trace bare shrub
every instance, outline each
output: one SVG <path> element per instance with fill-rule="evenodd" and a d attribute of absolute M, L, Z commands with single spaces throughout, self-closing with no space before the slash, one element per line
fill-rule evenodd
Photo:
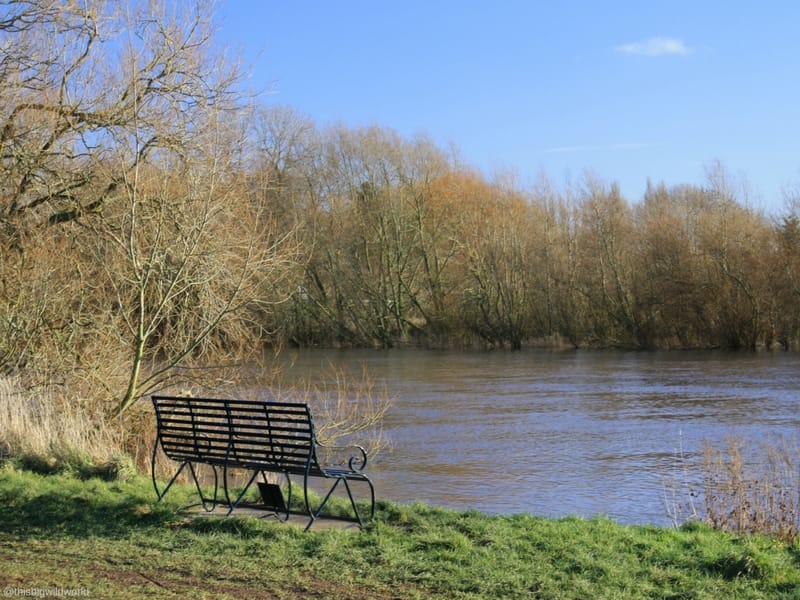
<path fill-rule="evenodd" d="M 369 456 L 374 456 L 389 448 L 389 440 L 385 437 L 383 429 L 383 420 L 392 402 L 385 385 L 376 382 L 364 367 L 360 377 L 340 368 L 331 367 L 326 376 L 317 381 L 306 380 L 302 385 L 287 389 L 282 393 L 290 399 L 308 403 L 312 408 L 317 426 L 317 434 L 322 444 L 331 445 L 351 441 L 363 445 Z"/>
<path fill-rule="evenodd" d="M 318 373 L 290 378 L 282 367 L 258 369 L 254 374 L 252 367 L 248 367 L 247 372 L 231 373 L 227 383 L 218 391 L 234 396 L 255 399 L 271 399 L 279 401 L 308 403 L 311 408 L 319 441 L 326 445 L 336 445 L 356 443 L 363 446 L 371 458 L 390 448 L 390 444 L 383 431 L 383 420 L 392 403 L 392 399 L 385 385 L 372 377 L 365 366 L 358 374 L 333 364 Z"/>
<path fill-rule="evenodd" d="M 800 533 L 800 480 L 797 475 L 800 464 L 800 449 L 794 441 L 781 437 L 770 443 L 765 442 L 757 446 L 739 439 L 728 438 L 724 449 L 717 448 L 709 444 L 705 444 L 703 461 L 706 519 L 716 529 L 743 533 L 763 533 L 788 541 L 794 541 Z"/>

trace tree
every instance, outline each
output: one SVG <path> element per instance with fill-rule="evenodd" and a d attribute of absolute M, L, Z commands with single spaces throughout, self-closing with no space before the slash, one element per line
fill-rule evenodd
<path fill-rule="evenodd" d="M 388 347 L 405 340 L 424 324 L 420 308 L 423 292 L 422 257 L 420 253 L 420 220 L 426 185 L 444 162 L 426 139 L 406 141 L 394 132 L 376 127 L 354 130 L 337 127 L 325 132 L 314 178 L 324 181 L 313 209 L 314 253 L 307 267 L 307 281 L 302 299 L 307 308 L 338 343 L 375 344 Z"/>
<path fill-rule="evenodd" d="M 67 222 L 89 214 L 101 212 L 108 204 L 126 197 L 121 190 L 137 169 L 183 153 L 186 140 L 201 131 L 208 106 L 222 110 L 234 101 L 233 86 L 240 75 L 235 64 L 213 50 L 211 32 L 211 2 L 199 0 L 190 3 L 146 2 L 117 3 L 111 0 L 3 0 L 0 4 L 0 47 L 4 48 L 0 72 L 0 192 L 0 223 L 6 243 L 20 244 L 29 227 Z"/>
<path fill-rule="evenodd" d="M 509 345 L 518 350 L 533 331 L 536 292 L 530 265 L 533 241 L 529 206 L 522 195 L 513 187 L 505 189 L 495 181 L 492 185 L 479 179 L 470 192 L 472 196 L 463 198 L 465 207 L 469 206 L 459 238 L 465 275 L 463 286 L 463 311 L 468 329 L 492 346 Z"/>
<path fill-rule="evenodd" d="M 464 324 L 462 309 L 462 300 L 466 271 L 462 253 L 467 217 L 476 206 L 475 194 L 480 194 L 482 188 L 477 175 L 449 165 L 440 169 L 440 173 L 432 179 L 425 178 L 423 185 L 419 186 L 413 196 L 413 213 L 418 236 L 422 265 L 422 290 L 413 300 L 430 334 L 438 344 L 444 342 L 446 337 L 458 335 Z"/>
<path fill-rule="evenodd" d="M 636 209 L 637 243 L 635 270 L 638 274 L 636 282 L 636 293 L 643 312 L 642 320 L 648 345 L 653 346 L 659 345 L 685 347 L 709 345 L 707 302 L 714 293 L 709 287 L 707 262 L 698 245 L 698 225 L 700 215 L 707 211 L 705 198 L 701 190 L 688 186 L 677 186 L 668 189 L 663 183 L 656 186 L 649 185 L 643 201 Z"/>
<path fill-rule="evenodd" d="M 249 161 L 248 170 L 248 183 L 251 200 L 263 206 L 273 216 L 279 220 L 281 227 L 289 229 L 309 223 L 313 225 L 314 209 L 314 199 L 313 188 L 320 183 L 310 181 L 314 172 L 314 162 L 320 154 L 319 138 L 316 126 L 310 119 L 288 106 L 260 106 L 254 111 L 251 147 L 246 152 Z M 313 238 L 309 238 L 306 243 L 313 245 Z M 313 227 L 307 229 L 313 233 Z"/>
<path fill-rule="evenodd" d="M 633 272 L 632 265 L 634 232 L 631 208 L 622 197 L 616 184 L 607 185 L 592 176 L 586 177 L 580 210 L 580 243 L 579 250 L 580 270 L 579 293 L 585 297 L 591 312 L 597 338 L 612 343 L 641 345 L 639 316 L 633 291 Z"/>
<path fill-rule="evenodd" d="M 774 332 L 773 341 L 779 342 L 786 348 L 796 346 L 800 340 L 800 317 L 797 313 L 796 307 L 800 299 L 800 188 L 796 184 L 791 188 L 787 188 L 784 193 L 785 207 L 782 213 L 773 225 L 774 237 L 777 246 L 771 271 L 774 275 L 773 290 L 773 298 L 776 306 L 773 320 Z"/>
<path fill-rule="evenodd" d="M 175 382 L 181 366 L 214 362 L 244 347 L 257 351 L 262 309 L 290 288 L 276 288 L 293 271 L 296 247 L 291 229 L 279 231 L 266 207 L 250 204 L 241 178 L 248 104 L 237 88 L 240 72 L 213 44 L 210 1 L 200 0 L 190 3 L 146 2 L 11 0 L 0 3 L 0 44 L 8 51 L 0 64 L 0 105 L 5 116 L 0 127 L 0 236 L 4 253 L 2 300 L 4 330 L 15 336 L 0 357 L 13 366 L 35 359 L 39 373 L 94 377 L 100 371 L 106 379 L 92 393 L 115 398 L 120 413 L 146 391 Z M 40 263 L 43 248 L 51 249 L 59 244 L 66 254 Z M 22 304 L 38 288 L 42 300 L 35 311 Z M 60 289 L 51 286 L 63 280 L 69 282 Z"/>
<path fill-rule="evenodd" d="M 753 348 L 770 336 L 768 323 L 773 291 L 771 283 L 771 256 L 774 250 L 772 230 L 760 214 L 746 205 L 742 198 L 744 187 L 730 177 L 720 165 L 715 165 L 709 173 L 707 186 L 702 190 L 709 207 L 700 220 L 698 235 L 702 252 L 708 257 L 715 294 L 708 302 L 716 336 L 720 344 L 734 348 Z"/>
<path fill-rule="evenodd" d="M 104 297 L 115 298 L 119 313 L 113 321 L 122 334 L 120 342 L 130 349 L 130 367 L 125 391 L 117 409 L 124 412 L 141 394 L 174 381 L 187 365 L 206 366 L 215 364 L 221 356 L 235 356 L 260 347 L 259 313 L 276 297 L 273 289 L 286 290 L 292 287 L 281 283 L 294 272 L 298 256 L 292 230 L 280 232 L 258 206 L 238 201 L 243 191 L 236 181 L 237 165 L 231 162 L 237 141 L 228 134 L 237 128 L 225 120 L 212 129 L 208 127 L 191 160 L 184 161 L 179 172 L 161 170 L 127 183 L 128 203 L 109 209 L 94 229 L 98 255 L 96 264 L 103 264 Z"/>

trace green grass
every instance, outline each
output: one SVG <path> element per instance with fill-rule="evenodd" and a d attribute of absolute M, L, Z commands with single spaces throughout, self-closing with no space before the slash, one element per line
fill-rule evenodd
<path fill-rule="evenodd" d="M 800 598 L 800 545 L 780 542 L 766 537 L 725 534 L 697 524 L 679 529 L 620 525 L 605 519 L 547 519 L 527 515 L 497 516 L 437 509 L 422 505 L 380 504 L 376 520 L 363 531 L 313 529 L 307 533 L 292 525 L 244 517 L 188 519 L 176 509 L 191 500 L 191 487 L 178 487 L 158 506 L 149 480 L 137 476 L 128 481 L 82 480 L 66 474 L 41 475 L 7 466 L 0 470 L 0 583 L 5 590 L 84 590 L 94 598 L 312 598 L 651 598 Z"/>

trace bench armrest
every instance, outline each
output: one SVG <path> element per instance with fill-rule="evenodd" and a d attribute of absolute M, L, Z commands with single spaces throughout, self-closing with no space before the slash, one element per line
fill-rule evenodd
<path fill-rule="evenodd" d="M 323 450 L 326 458 L 333 455 L 337 458 L 329 463 L 335 465 L 346 465 L 352 472 L 360 472 L 365 469 L 368 460 L 366 451 L 361 445 L 346 445 L 342 446 L 332 445 L 326 445 L 317 441 L 317 447 Z"/>

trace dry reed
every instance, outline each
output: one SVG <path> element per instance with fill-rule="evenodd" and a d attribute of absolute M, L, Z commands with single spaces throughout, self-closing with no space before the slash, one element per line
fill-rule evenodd
<path fill-rule="evenodd" d="M 706 443 L 703 460 L 706 520 L 716 529 L 743 533 L 762 533 L 787 541 L 794 541 L 800 534 L 800 480 L 798 476 L 800 465 L 800 449 L 795 441 L 781 437 L 758 445 L 734 438 L 727 439 L 724 450 Z"/>
<path fill-rule="evenodd" d="M 123 454 L 121 429 L 107 426 L 101 407 L 96 404 L 69 397 L 60 386 L 39 387 L 32 389 L 26 388 L 20 379 L 13 377 L 0 378 L 0 456 L 19 458 L 24 461 L 35 461 L 38 468 L 53 471 L 74 466 L 101 465 Z"/>

